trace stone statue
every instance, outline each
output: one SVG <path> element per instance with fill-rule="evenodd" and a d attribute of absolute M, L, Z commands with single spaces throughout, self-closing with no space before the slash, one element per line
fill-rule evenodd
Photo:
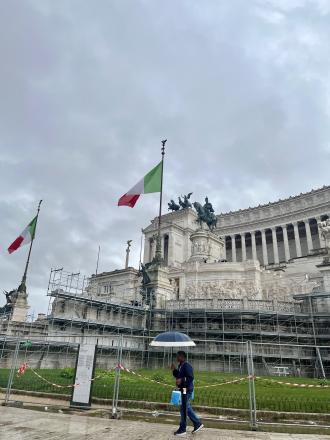
<path fill-rule="evenodd" d="M 192 206 L 192 205 L 189 200 L 191 196 L 194 193 L 190 192 L 192 193 L 188 193 L 188 195 L 185 195 L 178 198 L 179 204 L 183 210 L 184 209 L 191 208 Z M 181 199 L 182 197 L 183 199 L 183 200 Z"/>
<path fill-rule="evenodd" d="M 15 304 L 18 294 L 16 289 L 13 290 L 8 292 L 9 291 L 5 291 L 3 292 L 6 297 L 6 304 L 2 307 L 0 307 L 0 317 L 1 315 L 5 316 L 9 316 L 11 314 L 13 307 L 14 303 Z"/>
<path fill-rule="evenodd" d="M 321 235 L 325 242 L 325 246 L 327 250 L 328 254 L 330 254 L 330 219 L 327 219 L 327 220 L 319 222 L 318 225 L 318 227 L 321 233 Z"/>
<path fill-rule="evenodd" d="M 205 203 L 203 207 L 205 211 L 206 211 L 210 213 L 214 213 L 214 209 L 211 203 L 209 202 L 208 197 L 205 197 Z"/>
<path fill-rule="evenodd" d="M 141 268 L 139 272 L 139 276 L 142 276 L 142 285 L 145 286 L 151 282 L 149 275 L 147 271 L 147 265 L 144 265 L 142 262 L 141 264 Z"/>
<path fill-rule="evenodd" d="M 217 218 L 215 214 L 214 215 L 214 210 L 212 204 L 209 202 L 207 196 L 205 199 L 205 205 L 203 206 L 199 203 L 194 201 L 193 205 L 196 211 L 198 216 L 197 221 L 202 229 L 202 223 L 206 223 L 208 227 L 211 231 L 217 226 Z"/>
<path fill-rule="evenodd" d="M 181 210 L 180 209 L 180 205 L 176 204 L 172 198 L 169 204 L 168 202 L 168 210 L 175 211 Z"/>
<path fill-rule="evenodd" d="M 151 306 L 149 305 L 155 304 L 155 300 L 156 300 L 154 289 L 150 287 L 148 287 L 148 285 L 151 281 L 151 280 L 147 271 L 148 267 L 152 264 L 148 263 L 145 265 L 141 263 L 141 268 L 139 272 L 138 276 L 142 276 L 142 284 L 140 289 L 140 293 L 142 298 L 143 304 Z"/>
<path fill-rule="evenodd" d="M 133 240 L 128 240 L 127 243 L 126 253 L 125 268 L 126 270 L 129 266 L 129 259 L 130 249 L 132 241 Z"/>
<path fill-rule="evenodd" d="M 326 219 L 328 220 L 318 222 L 318 228 L 322 237 L 323 238 L 325 242 L 325 246 L 326 254 L 323 259 L 323 263 L 325 264 L 329 264 L 330 262 L 330 219 Z"/>
<path fill-rule="evenodd" d="M 173 199 L 170 200 L 170 203 L 168 203 L 168 210 L 175 211 L 179 211 L 181 207 L 182 210 L 183 209 L 192 208 L 192 205 L 189 199 L 193 193 L 192 192 L 185 195 L 178 197 L 178 203 L 180 204 L 175 203 Z"/>
<path fill-rule="evenodd" d="M 189 200 L 192 193 L 189 193 L 189 194 L 179 197 L 179 205 L 180 205 L 182 209 L 192 208 L 192 206 Z M 180 198 L 183 197 L 183 200 Z"/>

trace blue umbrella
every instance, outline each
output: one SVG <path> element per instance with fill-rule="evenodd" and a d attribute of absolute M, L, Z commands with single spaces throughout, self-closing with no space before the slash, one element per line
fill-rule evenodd
<path fill-rule="evenodd" d="M 165 332 L 160 334 L 156 336 L 150 344 L 150 346 L 161 347 L 183 347 L 194 346 L 196 345 L 192 339 L 187 335 L 183 333 L 170 331 L 172 332 Z"/>

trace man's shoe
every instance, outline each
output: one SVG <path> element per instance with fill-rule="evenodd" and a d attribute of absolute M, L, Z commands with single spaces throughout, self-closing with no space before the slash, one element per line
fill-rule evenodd
<path fill-rule="evenodd" d="M 185 431 L 183 431 L 179 429 L 173 434 L 176 436 L 184 436 L 188 433 Z"/>
<path fill-rule="evenodd" d="M 192 432 L 192 434 L 194 434 L 198 432 L 203 428 L 204 428 L 204 426 L 201 422 L 201 424 L 194 428 Z"/>

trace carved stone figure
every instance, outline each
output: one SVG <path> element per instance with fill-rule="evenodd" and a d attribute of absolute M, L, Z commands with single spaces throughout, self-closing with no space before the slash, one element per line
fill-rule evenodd
<path fill-rule="evenodd" d="M 226 280 L 216 280 L 208 281 L 191 281 L 186 284 L 185 294 L 190 296 L 192 299 L 196 297 L 202 299 L 210 298 L 227 299 L 240 299 L 244 293 L 244 295 L 248 295 L 250 299 L 256 298 L 259 293 L 259 289 L 255 283 L 251 281 Z"/>
<path fill-rule="evenodd" d="M 147 265 L 144 265 L 142 262 L 141 264 L 141 268 L 139 272 L 139 276 L 142 276 L 142 285 L 145 286 L 151 282 L 149 275 L 147 271 Z"/>
<path fill-rule="evenodd" d="M 155 293 L 153 288 L 147 286 L 151 282 L 151 280 L 147 271 L 148 267 L 153 263 L 147 263 L 146 265 L 142 264 L 141 263 L 141 268 L 138 275 L 143 277 L 142 278 L 142 284 L 140 289 L 140 293 L 142 298 L 143 303 L 147 305 L 155 304 Z"/>
<path fill-rule="evenodd" d="M 318 225 L 318 227 L 321 233 L 321 235 L 325 242 L 325 246 L 327 250 L 328 256 L 330 253 L 330 219 L 327 219 L 327 220 L 319 222 Z"/>

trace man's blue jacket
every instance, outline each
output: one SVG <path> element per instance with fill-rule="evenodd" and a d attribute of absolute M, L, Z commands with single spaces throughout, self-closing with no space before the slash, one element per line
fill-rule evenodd
<path fill-rule="evenodd" d="M 174 369 L 173 372 L 173 376 L 178 379 L 182 379 L 180 384 L 179 387 L 181 389 L 186 387 L 188 392 L 192 392 L 194 388 L 194 376 L 193 367 L 188 362 L 184 361 L 183 363 L 178 366 L 178 368 Z"/>

